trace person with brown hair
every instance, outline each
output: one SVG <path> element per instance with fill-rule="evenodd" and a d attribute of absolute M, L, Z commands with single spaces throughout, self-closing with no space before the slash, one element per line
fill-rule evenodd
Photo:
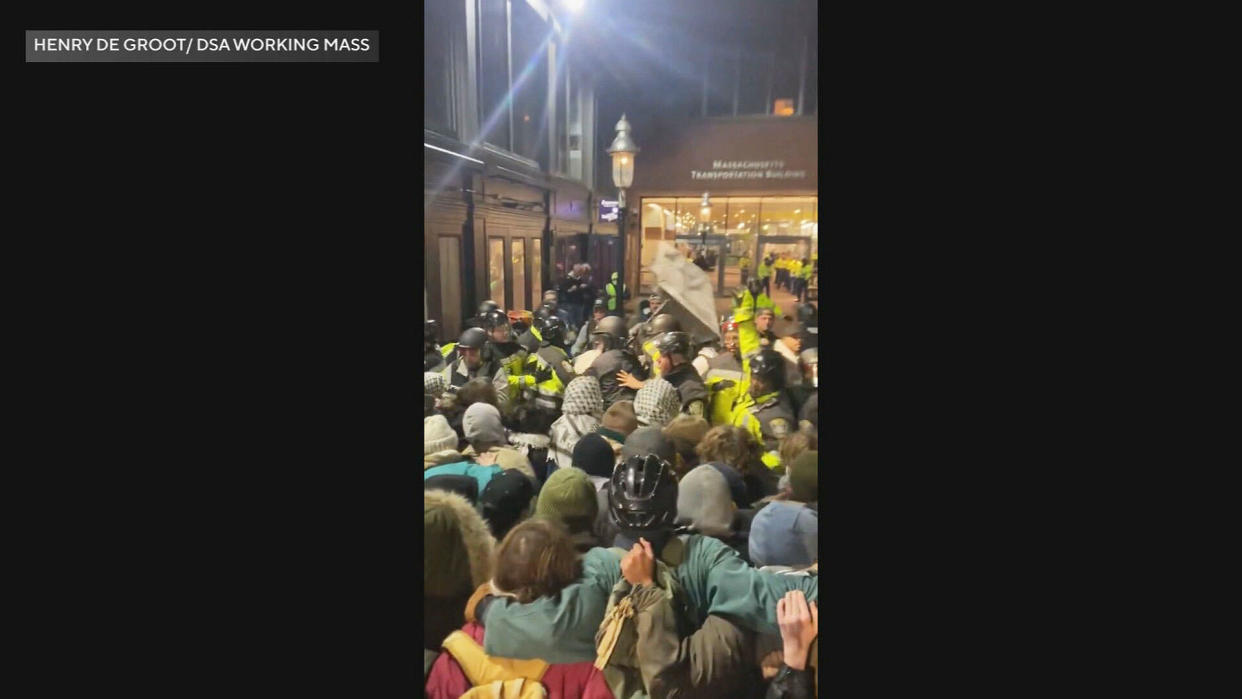
<path fill-rule="evenodd" d="M 547 596 L 554 596 L 577 581 L 582 574 L 583 565 L 574 550 L 569 535 L 554 521 L 537 518 L 520 523 L 509 532 L 495 550 L 492 579 L 479 585 L 464 606 L 464 626 L 446 637 L 440 645 L 442 649 L 426 672 L 425 695 L 429 699 L 455 699 L 465 696 L 500 696 L 492 692 L 497 679 L 504 680 L 504 696 L 537 696 L 552 699 L 596 699 L 612 696 L 604 675 L 589 661 L 555 663 L 537 659 L 519 659 L 488 654 L 483 648 L 484 630 L 476 619 L 493 599 L 506 598 L 525 604 Z"/>
<path fill-rule="evenodd" d="M 582 565 L 570 535 L 560 523 L 552 519 L 537 517 L 525 521 L 513 528 L 503 539 L 496 551 L 494 573 L 490 586 L 494 594 L 512 598 L 523 605 L 541 597 L 554 595 L 582 576 Z"/>
<path fill-rule="evenodd" d="M 808 451 L 816 451 L 818 447 L 818 437 L 813 431 L 799 430 L 790 434 L 780 445 L 779 452 L 782 464 L 792 464 L 799 456 Z M 787 470 L 782 466 L 778 472 L 783 472 Z"/>
<path fill-rule="evenodd" d="M 727 425 L 720 425 L 709 430 L 696 448 L 701 463 L 726 466 L 737 472 L 741 476 L 746 488 L 747 506 L 777 492 L 777 478 L 762 462 L 762 449 L 746 429 Z"/>

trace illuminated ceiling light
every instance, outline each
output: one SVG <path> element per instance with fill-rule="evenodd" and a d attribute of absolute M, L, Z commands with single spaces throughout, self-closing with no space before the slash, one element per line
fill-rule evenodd
<path fill-rule="evenodd" d="M 800 213 L 801 210 L 799 209 L 795 209 L 794 212 L 796 214 Z"/>
<path fill-rule="evenodd" d="M 577 13 L 581 11 L 585 4 L 585 0 L 562 0 L 563 6 L 572 13 Z"/>
<path fill-rule="evenodd" d="M 525 114 L 523 117 L 523 121 L 525 122 L 529 122 L 530 120 L 530 116 L 529 114 Z"/>

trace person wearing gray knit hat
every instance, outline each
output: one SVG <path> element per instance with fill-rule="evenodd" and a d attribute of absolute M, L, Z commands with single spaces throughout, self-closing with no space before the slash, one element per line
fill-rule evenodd
<path fill-rule="evenodd" d="M 681 410 L 681 400 L 676 388 L 665 379 L 655 378 L 647 381 L 638 391 L 635 397 L 634 404 L 635 413 L 640 426 L 663 426 L 669 423 Z"/>
<path fill-rule="evenodd" d="M 472 458 L 480 464 L 486 465 L 495 464 L 506 470 L 516 469 L 533 480 L 537 480 L 536 475 L 527 457 L 518 450 L 508 446 L 506 432 L 502 424 L 500 412 L 494 405 L 481 402 L 470 405 L 464 413 L 462 421 L 463 431 L 470 446 L 461 453 L 465 456 Z"/>
<path fill-rule="evenodd" d="M 709 465 L 704 465 L 691 469 L 678 483 L 677 524 L 690 526 L 691 531 L 721 539 L 728 537 L 734 517 L 735 507 L 727 480 L 721 472 Z"/>
<path fill-rule="evenodd" d="M 490 447 L 507 444 L 507 438 L 501 420 L 499 410 L 494 406 L 487 403 L 474 403 L 466 409 L 462 421 L 463 431 L 467 441 L 478 451 L 485 451 Z"/>

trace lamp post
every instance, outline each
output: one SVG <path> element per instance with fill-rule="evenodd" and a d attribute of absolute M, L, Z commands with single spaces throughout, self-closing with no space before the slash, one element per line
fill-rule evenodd
<path fill-rule="evenodd" d="M 701 245 L 706 253 L 706 239 L 711 229 L 711 217 L 712 209 L 708 192 L 704 192 L 700 207 L 700 233 Z"/>
<path fill-rule="evenodd" d="M 612 172 L 613 184 L 617 187 L 619 210 L 617 223 L 619 239 L 619 258 L 617 263 L 618 281 L 618 309 L 624 317 L 624 292 L 626 288 L 625 263 L 627 205 L 626 196 L 626 189 L 632 185 L 635 157 L 639 149 L 630 136 L 631 127 L 624 113 L 616 126 L 617 134 L 612 144 L 606 151 L 611 156 L 613 165 Z"/>

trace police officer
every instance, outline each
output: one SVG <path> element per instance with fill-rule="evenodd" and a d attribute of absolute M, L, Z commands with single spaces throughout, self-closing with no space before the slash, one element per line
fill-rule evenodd
<path fill-rule="evenodd" d="M 628 336 L 623 318 L 609 315 L 598 323 L 592 336 L 593 346 L 601 352 L 583 374 L 599 379 L 605 408 L 620 400 L 633 400 L 636 394 L 635 390 L 623 384 L 618 377 L 623 373 L 644 381 L 648 376 L 638 359 L 625 343 Z"/>
<path fill-rule="evenodd" d="M 475 315 L 464 320 L 463 325 L 464 328 L 477 327 L 484 328 L 484 316 L 490 311 L 500 309 L 499 303 L 489 299 L 482 302 L 479 306 Z"/>
<path fill-rule="evenodd" d="M 455 391 L 470 380 L 479 377 L 490 378 L 503 407 L 508 405 L 508 382 L 505 370 L 497 360 L 484 361 L 483 351 L 487 338 L 487 333 L 480 328 L 469 328 L 462 333 L 457 344 L 456 351 L 460 356 L 445 367 L 443 374 L 448 382 L 451 391 Z"/>
<path fill-rule="evenodd" d="M 770 285 L 772 270 L 772 257 L 769 255 L 760 262 L 757 269 L 758 273 L 758 278 L 761 282 L 761 285 L 765 292 L 771 294 Z"/>
<path fill-rule="evenodd" d="M 629 293 L 626 285 L 619 283 L 618 274 L 613 272 L 609 281 L 605 286 L 605 291 L 607 310 L 610 315 L 618 315 L 622 313 L 622 308 L 624 301 L 629 299 Z"/>
<path fill-rule="evenodd" d="M 731 424 L 742 427 L 748 431 L 765 450 L 761 460 L 773 470 L 781 465 L 779 453 L 780 442 L 796 427 L 797 420 L 789 398 L 784 390 L 786 365 L 784 358 L 774 350 L 765 349 L 749 360 L 750 384 L 747 393 L 741 396 L 734 408 Z"/>
<path fill-rule="evenodd" d="M 444 367 L 444 360 L 438 345 L 439 333 L 438 323 L 434 320 L 427 319 L 424 324 L 424 372 L 441 372 Z"/>
<path fill-rule="evenodd" d="M 723 350 L 710 361 L 709 368 L 704 378 L 704 383 L 711 394 L 709 409 L 710 421 L 713 425 L 730 424 L 734 405 L 739 397 L 746 392 L 748 386 L 740 347 L 738 323 L 731 317 L 727 317 L 720 327 L 724 339 Z"/>
<path fill-rule="evenodd" d="M 793 335 L 798 341 L 799 350 L 804 351 L 818 347 L 818 313 L 816 307 L 809 303 L 804 303 L 797 306 L 796 317 L 798 324 L 798 329 Z"/>
<path fill-rule="evenodd" d="M 534 407 L 547 417 L 559 413 L 565 387 L 575 375 L 567 354 L 564 349 L 565 323 L 557 316 L 550 316 L 543 324 L 541 331 L 542 340 L 537 351 L 527 359 L 527 370 L 534 378 Z"/>
<path fill-rule="evenodd" d="M 517 341 L 527 352 L 529 356 L 537 352 L 542 341 L 541 332 L 544 324 L 548 318 L 552 317 L 551 311 L 545 306 L 542 306 L 533 313 L 531 325 L 525 332 L 518 336 Z"/>
<path fill-rule="evenodd" d="M 680 325 L 676 318 L 671 315 L 662 313 L 655 316 L 640 328 L 640 339 L 643 355 L 640 359 L 644 365 L 651 368 L 652 376 L 660 376 L 658 360 L 660 352 L 654 343 L 656 339 L 669 332 L 677 332 L 681 330 Z"/>
<path fill-rule="evenodd" d="M 505 313 L 499 310 L 493 310 L 483 315 L 484 326 L 488 336 L 483 355 L 484 362 L 495 361 L 503 367 L 506 373 L 509 398 L 512 402 L 517 399 L 522 388 L 534 387 L 533 377 L 525 374 L 525 363 L 528 353 L 513 337 L 508 317 Z"/>
<path fill-rule="evenodd" d="M 778 339 L 772 329 L 775 321 L 775 313 L 773 309 L 768 307 L 762 307 L 758 309 L 755 318 L 755 326 L 761 347 L 768 348 L 772 348 Z"/>
<path fill-rule="evenodd" d="M 571 317 L 570 313 L 558 303 L 558 293 L 554 290 L 549 290 L 544 293 L 543 302 L 543 306 L 548 307 L 552 315 L 555 315 L 563 321 L 567 330 L 574 327 L 575 323 Z"/>
<path fill-rule="evenodd" d="M 681 399 L 682 412 L 694 416 L 707 418 L 707 406 L 710 395 L 698 372 L 691 363 L 691 339 L 688 333 L 677 331 L 664 333 L 654 342 L 658 355 L 656 362 L 661 377 L 670 383 L 677 389 Z"/>
<path fill-rule="evenodd" d="M 446 364 L 450 364 L 456 361 L 460 357 L 456 350 L 458 343 L 452 342 L 441 347 L 440 350 Z M 464 329 L 476 328 L 483 329 L 483 316 L 485 312 L 481 310 L 480 313 L 466 320 L 464 324 Z M 495 302 L 489 301 L 485 301 L 484 306 L 490 304 L 495 306 Z"/>
<path fill-rule="evenodd" d="M 591 310 L 592 316 L 579 332 L 571 352 L 571 356 L 578 357 L 588 350 L 594 330 L 598 323 L 607 315 L 606 300 L 601 298 L 595 300 Z"/>

